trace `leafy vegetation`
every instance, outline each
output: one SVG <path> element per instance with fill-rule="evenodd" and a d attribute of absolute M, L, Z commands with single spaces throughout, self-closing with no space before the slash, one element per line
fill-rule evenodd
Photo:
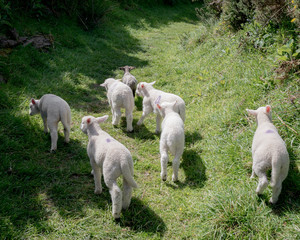
<path fill-rule="evenodd" d="M 116 239 L 120 238 L 143 239 L 299 239 L 300 150 L 299 145 L 300 120 L 299 97 L 299 73 L 296 66 L 282 79 L 277 79 L 276 70 L 280 63 L 292 62 L 296 64 L 298 47 L 292 33 L 277 26 L 268 25 L 265 29 L 259 22 L 246 24 L 241 31 L 233 33 L 223 19 L 210 18 L 198 19 L 194 9 L 203 7 L 199 3 L 168 6 L 139 6 L 135 1 L 106 14 L 101 24 L 89 31 L 68 16 L 35 17 L 20 15 L 14 16 L 12 23 L 21 35 L 50 34 L 54 37 L 54 47 L 47 52 L 41 52 L 30 46 L 20 46 L 4 54 L 2 48 L 0 60 L 5 62 L 4 69 L 8 77 L 8 84 L 0 84 L 0 192 L 0 239 L 11 239 L 55 238 L 64 239 Z M 86 115 L 102 116 L 106 114 L 111 115 L 104 90 L 98 86 L 108 77 L 121 78 L 122 72 L 117 68 L 124 65 L 132 65 L 138 67 L 132 72 L 139 81 L 156 82 L 156 88 L 178 94 L 185 100 L 187 107 L 187 116 L 185 124 L 186 144 L 179 172 L 179 182 L 173 183 L 170 179 L 172 166 L 168 166 L 168 180 L 162 183 L 160 176 L 159 136 L 155 135 L 155 115 L 146 119 L 144 125 L 137 127 L 136 123 L 141 115 L 141 98 L 135 98 L 136 107 L 134 113 L 134 133 L 127 133 L 125 118 L 117 129 L 112 126 L 110 120 L 101 127 L 126 146 L 131 152 L 134 160 L 135 178 L 139 186 L 133 193 L 132 203 L 128 210 L 123 211 L 120 222 L 115 222 L 111 215 L 111 201 L 107 187 L 99 197 L 93 194 L 94 185 L 89 162 L 86 152 L 87 138 L 79 129 L 81 118 Z M 271 194 L 271 187 L 260 197 L 255 195 L 257 180 L 250 180 L 251 168 L 251 144 L 256 125 L 255 121 L 246 114 L 246 108 L 256 108 L 270 103 L 273 110 L 273 121 L 288 148 L 291 162 L 289 174 L 284 183 L 282 193 L 276 206 L 268 205 Z M 67 145 L 63 145 L 63 130 L 60 124 L 57 154 L 50 154 L 50 136 L 43 133 L 43 123 L 39 116 L 30 117 L 27 111 L 31 97 L 38 98 L 47 93 L 54 93 L 64 98 L 71 105 L 72 115 L 71 142 Z M 287 56 L 287 61 L 279 62 L 281 56 Z"/>

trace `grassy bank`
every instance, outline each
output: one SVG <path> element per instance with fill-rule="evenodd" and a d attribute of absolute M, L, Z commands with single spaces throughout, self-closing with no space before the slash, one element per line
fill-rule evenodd
<path fill-rule="evenodd" d="M 181 5 L 173 7 L 139 8 L 117 11 L 117 15 L 108 16 L 100 27 L 87 32 L 67 18 L 36 21 L 29 18 L 20 18 L 15 25 L 21 35 L 33 35 L 37 33 L 53 34 L 55 47 L 48 52 L 39 52 L 30 46 L 14 49 L 7 59 L 10 78 L 7 84 L 0 86 L 0 152 L 1 156 L 0 175 L 0 234 L 1 238 L 18 238 L 80 239 L 87 238 L 110 239 L 115 238 L 152 239 L 215 239 L 296 239 L 300 237 L 299 195 L 300 191 L 299 176 L 299 136 L 292 129 L 299 133 L 299 81 L 294 75 L 280 83 L 270 83 L 276 63 L 276 49 L 267 53 L 240 49 L 240 36 L 221 31 L 218 23 L 201 22 L 196 17 L 193 5 Z M 135 125 L 141 115 L 141 99 L 137 98 L 134 114 L 134 133 L 126 133 L 125 118 L 117 129 L 111 125 L 111 116 L 104 89 L 98 86 L 108 77 L 121 78 L 122 72 L 117 68 L 124 65 L 133 65 L 137 67 L 132 72 L 139 81 L 156 82 L 156 88 L 179 95 L 186 101 L 187 115 L 185 124 L 186 144 L 180 167 L 178 184 L 171 181 L 171 165 L 168 166 L 168 180 L 162 183 L 160 176 L 159 136 L 155 135 L 155 118 L 152 114 L 140 128 Z M 131 207 L 122 213 L 121 220 L 118 224 L 112 219 L 110 195 L 106 186 L 101 196 L 93 195 L 94 185 L 89 162 L 86 152 L 87 138 L 79 129 L 81 118 L 86 115 L 102 116 L 106 114 L 110 115 L 109 120 L 101 127 L 126 146 L 134 158 L 135 178 L 140 188 L 134 190 Z M 274 207 L 268 204 L 272 189 L 267 189 L 262 197 L 257 197 L 255 191 L 257 180 L 250 180 L 251 168 L 251 144 L 256 125 L 255 120 L 247 116 L 246 108 L 256 108 L 268 104 L 272 105 L 274 123 L 287 145 L 291 161 L 289 176 L 285 181 L 278 204 Z M 63 142 L 63 130 L 61 125 L 59 131 L 58 150 L 56 154 L 50 154 L 50 137 L 43 134 L 43 123 L 39 116 L 30 117 L 28 113 L 30 97 L 38 98 L 47 93 L 53 93 L 62 97 L 70 104 L 72 115 L 71 142 L 66 147 Z M 297 98 L 291 101 L 292 95 Z"/>

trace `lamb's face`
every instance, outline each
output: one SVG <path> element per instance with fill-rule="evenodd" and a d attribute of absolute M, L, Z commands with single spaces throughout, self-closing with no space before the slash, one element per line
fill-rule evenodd
<path fill-rule="evenodd" d="M 30 105 L 29 114 L 32 116 L 39 113 L 40 112 L 38 106 L 38 102 L 37 100 L 31 99 Z"/>
<path fill-rule="evenodd" d="M 143 97 L 142 92 L 142 84 L 143 84 L 145 83 L 140 83 L 137 85 L 136 92 L 137 96 L 139 96 Z"/>
<path fill-rule="evenodd" d="M 254 110 L 246 109 L 248 113 L 254 116 L 255 116 L 257 122 L 257 118 L 259 114 L 263 114 L 267 115 L 271 122 L 272 119 L 271 114 L 271 107 L 272 106 L 268 105 L 265 107 L 259 107 L 258 109 Z"/>
<path fill-rule="evenodd" d="M 165 116 L 168 112 L 172 112 L 174 111 L 174 107 L 176 103 L 176 101 L 171 103 L 167 102 L 163 102 L 162 104 L 156 104 L 158 110 L 161 116 L 164 118 Z"/>
<path fill-rule="evenodd" d="M 91 117 L 90 116 L 86 116 L 82 118 L 82 120 L 80 128 L 81 129 L 83 133 L 87 134 L 88 124 L 90 124 L 91 120 Z"/>

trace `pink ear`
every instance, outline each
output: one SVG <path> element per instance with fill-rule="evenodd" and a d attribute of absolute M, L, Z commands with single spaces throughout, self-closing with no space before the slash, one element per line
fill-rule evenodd
<path fill-rule="evenodd" d="M 144 88 L 144 84 L 143 85 L 142 83 L 141 88 Z"/>
<path fill-rule="evenodd" d="M 267 105 L 266 107 L 266 111 L 268 114 L 271 110 L 271 106 Z"/>
<path fill-rule="evenodd" d="M 36 104 L 35 100 L 33 99 L 31 100 L 32 104 Z"/>
<path fill-rule="evenodd" d="M 160 110 L 161 108 L 161 107 L 158 103 L 157 106 Z"/>
<path fill-rule="evenodd" d="M 90 124 L 91 120 L 91 118 L 88 118 L 87 121 L 88 124 Z"/>

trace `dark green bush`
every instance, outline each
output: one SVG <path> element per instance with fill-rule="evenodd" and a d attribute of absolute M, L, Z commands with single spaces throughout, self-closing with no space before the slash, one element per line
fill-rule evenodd
<path fill-rule="evenodd" d="M 0 33 L 4 33 L 7 29 L 11 27 L 11 9 L 10 4 L 8 0 L 0 0 Z"/>
<path fill-rule="evenodd" d="M 225 22 L 226 21 L 234 30 L 238 30 L 241 29 L 243 23 L 250 22 L 254 15 L 254 6 L 251 0 L 224 0 L 223 3 L 223 7 L 222 5 L 223 10 L 221 16 Z"/>

